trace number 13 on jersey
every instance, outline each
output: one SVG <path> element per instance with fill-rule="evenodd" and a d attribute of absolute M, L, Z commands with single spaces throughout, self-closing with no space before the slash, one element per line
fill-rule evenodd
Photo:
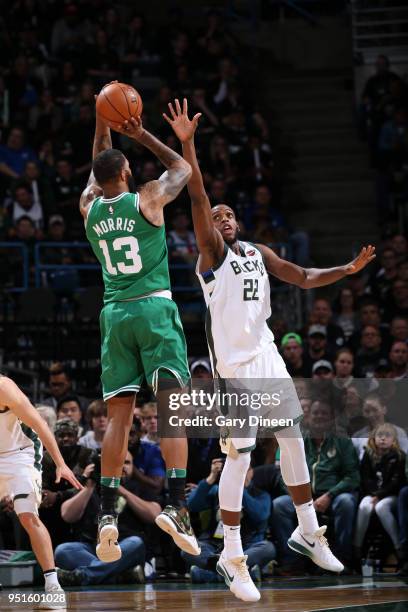
<path fill-rule="evenodd" d="M 108 244 L 106 240 L 100 240 L 99 245 L 102 251 L 105 261 L 107 272 L 112 275 L 117 275 L 118 273 L 127 274 L 137 274 L 142 268 L 142 261 L 139 252 L 139 244 L 137 239 L 133 236 L 116 238 L 112 243 L 112 247 L 114 251 L 123 251 L 125 259 L 130 261 L 132 263 L 125 263 L 125 261 L 117 261 L 115 266 L 112 262 L 111 256 L 109 250 Z"/>

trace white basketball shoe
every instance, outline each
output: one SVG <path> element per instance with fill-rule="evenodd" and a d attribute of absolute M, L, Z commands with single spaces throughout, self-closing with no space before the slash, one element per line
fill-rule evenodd
<path fill-rule="evenodd" d="M 302 535 L 298 526 L 294 531 L 288 541 L 288 545 L 292 550 L 308 557 L 317 565 L 323 569 L 339 573 L 344 570 L 344 565 L 334 556 L 329 547 L 327 539 L 324 536 L 327 526 L 322 526 L 312 534 Z"/>
<path fill-rule="evenodd" d="M 231 559 L 227 559 L 223 551 L 221 554 L 216 566 L 217 572 L 222 576 L 232 592 L 237 598 L 247 602 L 258 602 L 261 596 L 259 591 L 253 582 L 248 570 L 246 563 L 247 557 L 246 555 L 237 557 Z"/>

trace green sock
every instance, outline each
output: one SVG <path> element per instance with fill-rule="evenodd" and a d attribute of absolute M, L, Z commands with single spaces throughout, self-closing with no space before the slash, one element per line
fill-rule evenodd
<path fill-rule="evenodd" d="M 186 473 L 186 469 L 175 468 L 171 468 L 166 470 L 166 474 L 168 479 L 169 497 L 170 505 L 180 508 L 186 505 L 185 496 Z"/>
<path fill-rule="evenodd" d="M 166 475 L 168 479 L 175 478 L 185 478 L 186 476 L 186 469 L 176 468 L 171 468 L 166 470 Z"/>
<path fill-rule="evenodd" d="M 100 479 L 101 489 L 101 515 L 115 515 L 115 505 L 117 497 L 117 490 L 120 485 L 120 478 L 114 477 L 102 477 L 102 475 Z"/>

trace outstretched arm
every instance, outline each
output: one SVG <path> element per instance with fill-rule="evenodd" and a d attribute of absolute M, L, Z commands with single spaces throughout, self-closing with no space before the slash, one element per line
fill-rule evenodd
<path fill-rule="evenodd" d="M 224 249 L 224 242 L 220 233 L 214 225 L 211 213 L 211 206 L 204 185 L 197 159 L 194 141 L 194 136 L 201 113 L 197 113 L 190 121 L 188 117 L 188 109 L 187 100 L 184 98 L 182 111 L 178 100 L 175 100 L 174 108 L 169 102 L 170 117 L 165 114 L 163 116 L 170 125 L 181 142 L 183 149 L 183 157 L 192 166 L 192 174 L 187 186 L 191 200 L 194 229 L 198 248 L 203 260 L 202 264 L 204 268 L 210 267 L 215 264 L 221 259 Z"/>
<path fill-rule="evenodd" d="M 97 113 L 94 141 L 93 144 L 92 159 L 95 159 L 96 156 L 104 150 L 112 148 L 110 129 L 103 121 Z M 97 183 L 94 176 L 93 171 L 91 171 L 86 188 L 84 190 L 80 198 L 79 209 L 85 221 L 87 217 L 89 208 L 94 199 L 102 194 L 102 190 Z"/>
<path fill-rule="evenodd" d="M 261 252 L 265 261 L 267 271 L 281 280 L 298 286 L 304 289 L 316 288 L 334 283 L 348 275 L 356 273 L 362 269 L 375 258 L 375 247 L 371 246 L 363 247 L 358 256 L 351 262 L 342 266 L 326 269 L 311 268 L 307 269 L 298 266 L 279 257 L 269 248 L 263 245 L 257 245 Z"/>
<path fill-rule="evenodd" d="M 151 181 L 142 186 L 140 190 L 140 206 L 144 214 L 150 221 L 156 225 L 160 225 L 164 222 L 163 213 L 163 207 L 175 199 L 180 192 L 187 183 L 191 175 L 191 166 L 177 153 L 168 147 L 146 130 L 143 127 L 140 117 L 131 119 L 118 128 L 119 132 L 130 137 L 151 151 L 167 169 L 157 180 Z"/>
<path fill-rule="evenodd" d="M 51 456 L 56 466 L 56 473 L 57 477 L 56 482 L 59 482 L 62 477 L 67 480 L 76 488 L 81 490 L 82 487 L 72 472 L 66 465 L 53 435 L 45 421 L 31 404 L 29 400 L 12 380 L 6 377 L 1 377 L 0 382 L 0 405 L 10 409 L 21 421 L 35 431 Z"/>

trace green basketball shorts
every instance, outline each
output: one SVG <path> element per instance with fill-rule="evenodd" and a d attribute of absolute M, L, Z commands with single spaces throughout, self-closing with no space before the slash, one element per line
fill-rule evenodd
<path fill-rule="evenodd" d="M 106 400 L 120 393 L 127 392 L 137 392 L 144 378 L 157 391 L 157 377 L 175 378 L 180 386 L 184 386 L 190 378 L 187 360 L 186 342 L 177 307 L 172 300 L 162 297 L 148 297 L 132 301 L 107 303 L 102 310 L 100 317 L 101 339 L 101 357 L 103 397 Z"/>

